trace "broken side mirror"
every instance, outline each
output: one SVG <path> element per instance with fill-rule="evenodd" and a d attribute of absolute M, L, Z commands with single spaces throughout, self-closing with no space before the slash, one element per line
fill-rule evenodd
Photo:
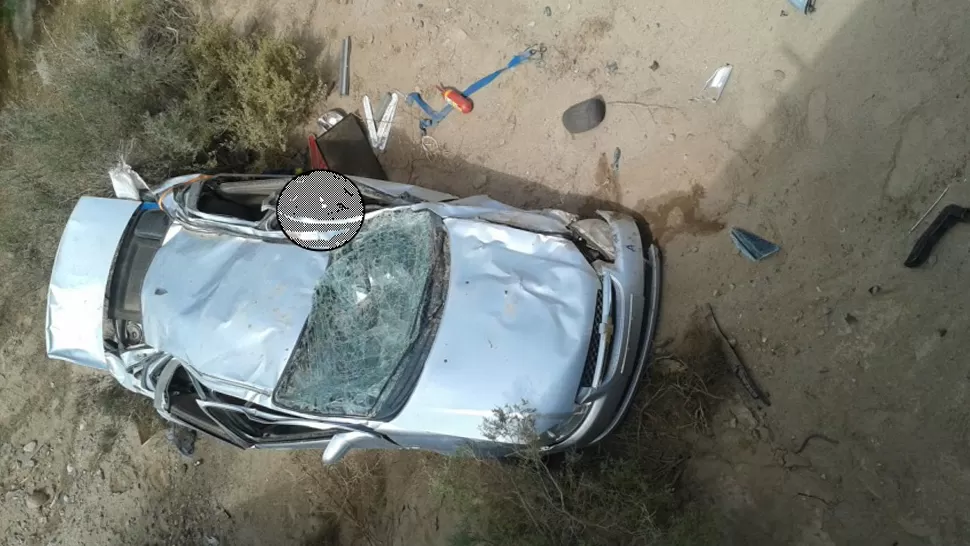
<path fill-rule="evenodd" d="M 361 431 L 353 431 L 337 434 L 329 441 L 323 453 L 322 458 L 324 464 L 334 464 L 338 462 L 352 449 L 398 449 L 398 445 L 387 440 L 378 435 Z"/>

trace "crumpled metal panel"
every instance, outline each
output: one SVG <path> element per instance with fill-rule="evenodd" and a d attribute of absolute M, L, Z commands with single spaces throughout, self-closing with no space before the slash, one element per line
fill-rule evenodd
<path fill-rule="evenodd" d="M 491 416 L 494 409 L 526 400 L 538 413 L 537 427 L 541 432 L 574 412 L 574 403 L 594 322 L 596 294 L 600 286 L 599 276 L 571 242 L 559 237 L 543 235 L 467 219 L 451 218 L 445 220 L 451 252 L 450 275 L 448 293 L 438 332 L 414 392 L 406 406 L 385 428 L 414 431 L 431 430 L 438 434 L 468 437 L 477 434 L 483 418 Z"/>
<path fill-rule="evenodd" d="M 105 295 L 113 261 L 120 241 L 133 213 L 142 204 L 137 201 L 82 197 L 74 208 L 62 235 L 56 256 L 49 286 L 46 320 L 46 344 L 49 357 L 101 369 L 107 368 L 102 335 Z"/>
<path fill-rule="evenodd" d="M 434 211 L 440 216 L 447 218 L 459 218 L 478 219 L 517 228 L 548 234 L 569 234 L 568 224 L 564 221 L 564 215 L 559 211 L 529 211 L 516 208 L 497 201 L 485 195 L 478 195 L 444 203 L 424 203 L 413 206 L 415 210 L 425 209 Z"/>
<path fill-rule="evenodd" d="M 128 164 L 121 162 L 109 170 L 109 175 L 115 195 L 120 199 L 140 200 L 143 192 L 147 194 L 150 190 L 145 182 Z"/>
<path fill-rule="evenodd" d="M 223 393 L 266 404 L 309 315 L 316 284 L 325 273 L 329 260 L 327 253 L 307 251 L 290 243 L 268 244 L 223 234 L 205 234 L 175 227 L 157 253 L 147 273 L 142 292 L 145 338 L 147 343 L 179 359 Z"/>

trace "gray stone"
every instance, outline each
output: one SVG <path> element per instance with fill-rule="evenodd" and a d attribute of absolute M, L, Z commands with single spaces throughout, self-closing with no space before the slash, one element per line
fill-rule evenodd
<path fill-rule="evenodd" d="M 23 452 L 28 454 L 32 453 L 36 450 L 37 446 L 37 442 L 35 441 L 31 441 L 29 442 L 23 446 Z"/>
<path fill-rule="evenodd" d="M 26 504 L 28 508 L 35 510 L 39 509 L 50 500 L 49 495 L 43 490 L 35 490 L 26 497 Z"/>

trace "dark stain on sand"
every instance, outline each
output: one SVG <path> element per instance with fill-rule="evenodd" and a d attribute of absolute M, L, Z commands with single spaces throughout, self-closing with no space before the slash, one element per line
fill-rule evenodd
<path fill-rule="evenodd" d="M 705 195 L 705 189 L 699 185 L 694 185 L 689 192 L 672 192 L 639 204 L 637 208 L 647 221 L 656 240 L 662 244 L 669 241 L 679 234 L 686 233 L 697 235 L 715 233 L 724 229 L 724 223 L 715 219 L 707 218 L 700 209 L 700 201 Z"/>

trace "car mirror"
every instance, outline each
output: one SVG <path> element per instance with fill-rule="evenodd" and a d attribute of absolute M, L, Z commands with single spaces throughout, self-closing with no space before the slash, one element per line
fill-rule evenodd
<path fill-rule="evenodd" d="M 392 449 L 399 448 L 399 446 L 377 435 L 361 431 L 353 431 L 337 434 L 329 441 L 323 453 L 322 458 L 324 464 L 334 464 L 338 462 L 352 449 Z"/>

